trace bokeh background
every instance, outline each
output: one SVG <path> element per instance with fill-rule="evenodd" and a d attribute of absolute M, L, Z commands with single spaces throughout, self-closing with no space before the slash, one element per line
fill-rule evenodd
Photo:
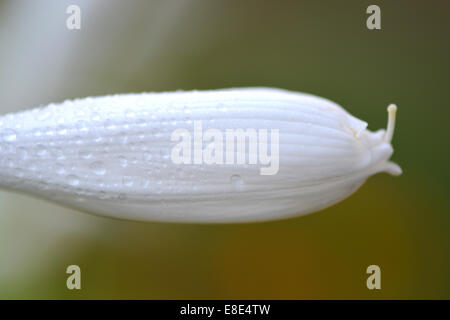
<path fill-rule="evenodd" d="M 209 89 L 239 86 L 271 86 L 312 93 L 336 101 L 356 116 L 369 122 L 369 129 L 385 128 L 387 119 L 386 106 L 393 102 L 399 106 L 398 121 L 394 139 L 394 160 L 402 166 L 404 173 L 399 179 L 383 174 L 372 177 L 355 195 L 332 207 L 307 216 L 286 220 L 253 224 L 210 225 L 128 222 L 93 216 L 30 197 L 6 191 L 0 191 L 0 298 L 61 299 L 209 299 L 216 298 L 257 299 L 450 299 L 450 293 L 449 105 L 450 79 L 450 6 L 448 1 L 325 1 L 157 0 L 148 1 L 90 0 L 52 1 L 0 0 L 0 113 L 5 114 L 71 98 L 118 93 L 186 89 Z M 82 271 L 82 291 L 69 291 L 66 287 L 66 266 L 78 264 Z M 366 9 L 372 3 L 381 7 L 382 30 L 369 31 L 366 27 Z M 81 7 L 81 30 L 71 31 L 66 28 L 66 7 L 75 3 Z M 372 264 L 381 266 L 381 290 L 367 290 L 365 269 Z"/>

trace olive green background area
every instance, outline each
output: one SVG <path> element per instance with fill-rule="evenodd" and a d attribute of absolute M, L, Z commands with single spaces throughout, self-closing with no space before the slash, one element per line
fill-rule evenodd
<path fill-rule="evenodd" d="M 382 174 L 372 177 L 351 197 L 328 209 L 305 216 L 286 220 L 252 224 L 208 225 L 128 222 L 92 216 L 29 197 L 5 191 L 0 192 L 0 298 L 121 299 L 210 299 L 214 298 L 255 299 L 411 299 L 450 298 L 450 230 L 449 169 L 450 7 L 447 1 L 203 1 L 16 1 L 2 0 L 0 4 L 0 113 L 18 111 L 70 98 L 117 93 L 185 89 L 208 89 L 243 86 L 271 86 L 312 93 L 335 101 L 357 117 L 368 122 L 371 131 L 387 126 L 387 104 L 396 103 L 399 109 L 393 143 L 395 150 L 393 158 L 405 171 L 400 178 Z M 78 3 L 82 12 L 81 31 L 70 31 L 65 28 L 66 6 Z M 66 287 L 66 266 L 78 264 L 82 271 L 82 291 L 69 291 Z M 382 31 L 366 29 L 366 9 L 372 3 L 381 7 Z M 367 290 L 365 269 L 372 264 L 381 266 L 381 290 Z"/>

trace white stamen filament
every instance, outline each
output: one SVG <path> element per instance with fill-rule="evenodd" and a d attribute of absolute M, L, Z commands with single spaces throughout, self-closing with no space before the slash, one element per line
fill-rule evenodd
<path fill-rule="evenodd" d="M 395 128 L 395 122 L 396 118 L 397 106 L 394 104 L 390 104 L 387 109 L 388 113 L 388 119 L 387 130 L 385 134 L 385 141 L 389 143 L 392 141 L 393 136 Z"/>

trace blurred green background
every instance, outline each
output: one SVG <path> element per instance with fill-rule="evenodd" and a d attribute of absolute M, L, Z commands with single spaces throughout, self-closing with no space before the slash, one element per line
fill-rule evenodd
<path fill-rule="evenodd" d="M 393 159 L 403 167 L 404 174 L 398 178 L 382 174 L 371 177 L 356 194 L 333 207 L 304 217 L 256 224 L 206 225 L 127 222 L 98 217 L 74 211 L 34 198 L 5 191 L 0 192 L 0 298 L 63 299 L 210 299 L 214 298 L 257 299 L 413 299 L 450 298 L 450 219 L 449 178 L 450 6 L 448 1 L 256 1 L 227 0 L 219 1 L 121 1 L 117 0 L 25 1 L 0 0 L 0 114 L 22 110 L 70 98 L 117 93 L 185 89 L 209 89 L 239 86 L 271 86 L 317 94 L 339 103 L 355 116 L 368 122 L 371 130 L 386 127 L 386 106 L 395 102 L 399 108 L 397 126 L 393 141 L 395 152 Z M 82 271 L 82 291 L 69 291 L 66 287 L 66 266 L 78 264 Z M 66 27 L 66 8 L 71 3 L 81 7 L 81 30 L 69 31 Z M 381 266 L 381 290 L 368 290 L 366 286 L 366 267 L 372 264 Z M 366 8 L 371 4 L 380 5 L 382 30 L 366 29 Z"/>

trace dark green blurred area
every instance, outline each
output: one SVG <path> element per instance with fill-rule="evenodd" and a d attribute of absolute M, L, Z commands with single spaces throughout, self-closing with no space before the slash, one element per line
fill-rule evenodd
<path fill-rule="evenodd" d="M 371 130 L 385 128 L 387 119 L 386 106 L 395 102 L 399 109 L 393 144 L 395 149 L 393 160 L 403 168 L 404 174 L 397 178 L 381 174 L 370 178 L 362 188 L 348 199 L 328 209 L 300 218 L 256 224 L 218 225 L 143 223 L 113 220 L 79 213 L 21 195 L 0 193 L 0 298 L 123 299 L 207 299 L 220 298 L 253 299 L 411 299 L 450 298 L 450 202 L 448 195 L 450 184 L 449 156 L 450 20 L 450 5 L 448 1 L 376 1 L 381 8 L 382 30 L 367 30 L 365 9 L 372 1 L 187 1 L 174 18 L 180 20 L 174 25 L 163 19 L 160 28 L 170 28 L 170 32 L 154 33 L 144 25 L 163 6 L 163 1 L 127 1 L 130 10 L 114 11 L 118 1 L 99 1 L 105 7 L 101 16 L 92 22 L 89 10 L 83 11 L 83 1 L 73 1 L 59 4 L 63 13 L 68 4 L 80 2 L 82 13 L 82 31 L 68 34 L 69 42 L 92 36 L 94 28 L 102 29 L 109 37 L 97 38 L 90 60 L 75 59 L 65 65 L 69 84 L 47 94 L 38 101 L 25 101 L 17 109 L 71 98 L 115 93 L 185 89 L 207 89 L 244 86 L 271 86 L 312 93 L 335 101 L 359 118 L 368 122 Z M 46 218 L 50 229 L 58 227 L 59 221 L 70 220 L 73 228 L 66 234 L 62 232 L 51 241 L 28 243 L 28 251 L 20 252 L 23 226 L 31 215 Z M 65 268 L 71 264 L 80 265 L 82 272 L 82 291 L 67 291 Z M 381 266 L 381 290 L 368 290 L 366 286 L 366 267 L 372 264 Z M 136 58 L 136 43 L 159 43 L 151 57 L 143 50 L 137 69 L 128 69 L 127 61 Z M 12 256 L 24 257 L 32 250 L 37 258 L 28 260 L 20 273 L 2 268 Z M 109 29 L 122 15 L 130 20 L 122 30 Z M 11 9 L 11 1 L 0 1 L 0 19 Z M 36 18 L 31 24 L 36 37 L 45 37 Z M 8 59 L 21 61 L 34 53 L 23 52 Z M 97 229 L 86 232 L 80 229 L 87 224 L 97 224 Z M 52 50 L 52 58 L 58 60 L 57 47 Z M 11 85 L 20 87 L 20 79 L 16 79 Z M 8 44 L 3 42 L 0 49 L 7 50 Z M 51 78 L 52 64 L 46 69 Z"/>

